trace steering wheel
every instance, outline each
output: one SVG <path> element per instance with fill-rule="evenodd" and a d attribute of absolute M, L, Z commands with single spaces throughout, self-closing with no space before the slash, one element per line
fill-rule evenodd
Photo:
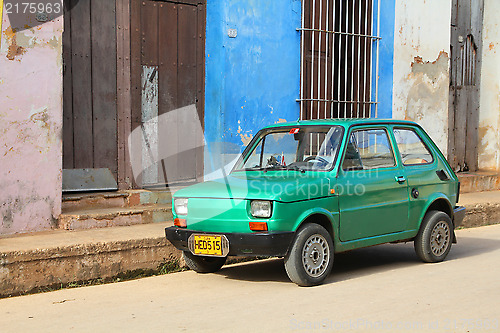
<path fill-rule="evenodd" d="M 327 160 L 322 157 L 318 156 L 310 156 L 303 160 L 305 161 L 302 162 L 309 162 L 315 160 L 319 161 L 320 162 L 324 165 L 328 165 L 330 163 Z"/>

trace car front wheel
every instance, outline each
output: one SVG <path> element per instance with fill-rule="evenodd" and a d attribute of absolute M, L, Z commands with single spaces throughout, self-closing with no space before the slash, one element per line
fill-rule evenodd
<path fill-rule="evenodd" d="M 331 236 L 325 228 L 317 224 L 307 224 L 300 228 L 297 234 L 291 249 L 285 258 L 284 262 L 286 271 L 291 281 L 301 286 L 312 286 L 321 284 L 329 274 L 333 266 L 334 252 L 333 242 Z"/>
<path fill-rule="evenodd" d="M 417 254 L 420 259 L 425 262 L 432 263 L 443 261 L 448 254 L 451 248 L 453 237 L 453 225 L 449 216 L 445 213 L 441 211 L 430 211 L 425 216 L 418 234 L 414 241 L 414 247 Z"/>
<path fill-rule="evenodd" d="M 192 253 L 187 251 L 183 251 L 183 258 L 186 264 L 190 269 L 195 271 L 199 273 L 211 273 L 219 271 L 226 261 L 226 257 L 210 257 L 193 255 Z"/>

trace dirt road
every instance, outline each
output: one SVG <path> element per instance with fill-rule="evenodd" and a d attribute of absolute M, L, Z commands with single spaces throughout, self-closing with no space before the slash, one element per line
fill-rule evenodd
<path fill-rule="evenodd" d="M 390 244 L 337 255 L 334 270 L 324 285 L 310 288 L 301 288 L 289 282 L 281 260 L 273 259 L 224 267 L 218 274 L 201 275 L 190 271 L 114 284 L 66 290 L 0 300 L 0 332 L 52 332 L 63 331 L 82 332 L 219 331 L 241 332 L 322 331 L 348 332 L 353 331 L 404 332 L 426 331 L 437 332 L 500 332 L 500 225 L 484 227 L 457 231 L 458 244 L 454 245 L 447 260 L 437 264 L 422 264 L 413 252 L 413 244 Z"/>

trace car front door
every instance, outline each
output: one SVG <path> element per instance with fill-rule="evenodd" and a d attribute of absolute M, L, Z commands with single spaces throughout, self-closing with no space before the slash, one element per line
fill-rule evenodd
<path fill-rule="evenodd" d="M 409 218 L 412 223 L 411 228 L 418 228 L 418 224 L 421 219 L 421 215 L 426 206 L 429 198 L 432 194 L 437 192 L 448 193 L 453 193 L 454 189 L 454 183 L 450 182 L 450 178 L 443 164 L 439 167 L 438 159 L 434 158 L 432 151 L 426 144 L 422 137 L 422 130 L 417 128 L 407 127 L 395 127 L 393 130 L 395 141 L 400 155 L 400 159 L 404 169 L 408 184 L 408 188 L 410 195 L 410 213 Z"/>
<path fill-rule="evenodd" d="M 382 125 L 375 127 L 356 127 L 349 132 L 348 141 L 340 167 L 337 186 L 337 192 L 339 196 L 340 224 L 340 240 L 345 241 L 350 241 L 404 231 L 408 223 L 409 201 L 407 183 L 403 168 L 396 160 L 388 129 Z"/>

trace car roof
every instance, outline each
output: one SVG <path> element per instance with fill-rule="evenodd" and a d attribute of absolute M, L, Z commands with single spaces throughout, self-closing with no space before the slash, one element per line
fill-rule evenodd
<path fill-rule="evenodd" d="M 353 125 L 378 124 L 394 124 L 415 126 L 419 126 L 418 124 L 412 121 L 403 120 L 387 119 L 365 118 L 339 118 L 337 119 L 329 119 L 307 120 L 300 120 L 292 122 L 288 122 L 278 123 L 264 127 L 265 128 L 270 128 L 283 127 L 294 126 L 317 125 L 324 125 L 328 126 L 335 125 L 339 125 L 345 127 L 349 127 Z"/>

